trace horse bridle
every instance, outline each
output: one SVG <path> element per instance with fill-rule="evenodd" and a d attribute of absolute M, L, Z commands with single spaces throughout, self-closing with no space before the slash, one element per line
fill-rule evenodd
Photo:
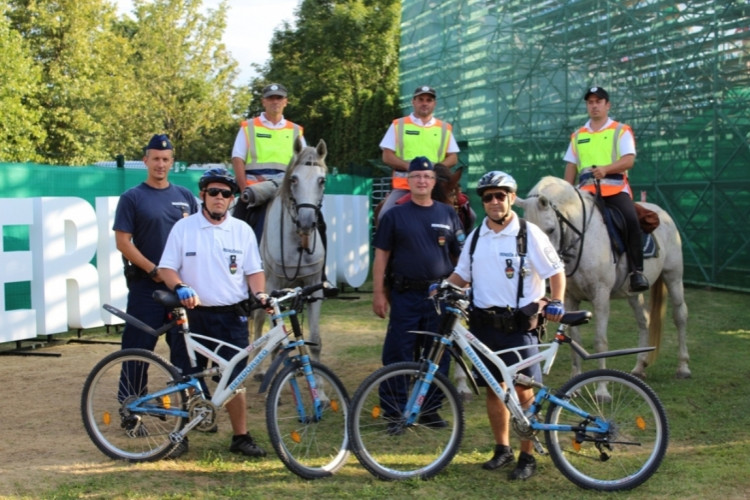
<path fill-rule="evenodd" d="M 286 267 L 284 260 L 284 218 L 282 215 L 280 223 L 280 228 L 281 236 L 280 240 L 281 250 L 281 263 L 285 278 L 289 281 L 293 281 L 298 277 L 301 267 L 301 262 L 304 251 L 310 256 L 314 253 L 317 243 L 317 232 L 314 232 L 314 239 L 311 249 L 306 248 L 300 244 L 297 249 L 299 255 L 295 273 L 293 277 L 287 276 Z M 314 210 L 316 221 L 312 223 L 315 230 L 322 207 L 323 197 L 322 195 L 317 204 L 307 203 L 298 203 L 295 197 L 291 193 L 290 189 L 288 197 L 289 202 L 291 218 L 298 230 L 300 229 L 298 217 L 300 208 L 310 208 Z M 323 168 L 318 162 L 308 162 L 302 164 L 305 166 L 315 166 Z M 327 249 L 324 253 L 324 264 L 326 257 Z"/>
<path fill-rule="evenodd" d="M 570 252 L 577 243 L 578 247 L 574 268 L 570 273 L 566 273 L 566 277 L 572 276 L 577 270 L 580 264 L 585 237 L 586 227 L 589 221 L 586 218 L 586 206 L 579 190 L 574 189 L 581 203 L 583 220 L 583 228 L 580 230 L 563 214 L 551 200 L 547 200 L 557 219 L 560 233 L 559 243 L 557 252 L 561 259 L 565 262 L 572 256 Z M 572 239 L 568 245 L 563 248 L 565 237 L 565 225 L 578 237 Z M 540 195 L 532 195 L 528 197 L 537 197 Z"/>

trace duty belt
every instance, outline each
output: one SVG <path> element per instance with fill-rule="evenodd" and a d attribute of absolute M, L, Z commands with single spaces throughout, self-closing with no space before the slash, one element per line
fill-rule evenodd
<path fill-rule="evenodd" d="M 440 278 L 433 280 L 416 280 L 410 279 L 395 273 L 391 277 L 391 282 L 394 289 L 400 292 L 407 291 L 427 291 L 432 284 L 439 283 L 442 278 Z"/>

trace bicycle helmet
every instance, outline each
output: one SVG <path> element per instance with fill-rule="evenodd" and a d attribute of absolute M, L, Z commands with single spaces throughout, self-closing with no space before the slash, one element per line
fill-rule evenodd
<path fill-rule="evenodd" d="M 499 188 L 505 188 L 512 193 L 516 193 L 517 189 L 517 183 L 511 175 L 501 171 L 491 171 L 484 174 L 480 179 L 477 185 L 477 193 L 481 196 L 486 189 L 494 187 Z"/>
<path fill-rule="evenodd" d="M 228 171 L 228 170 L 222 167 L 214 167 L 205 171 L 205 172 L 201 177 L 199 181 L 199 189 L 204 190 L 211 182 L 220 182 L 225 184 L 234 192 L 238 192 L 238 186 L 233 176 Z"/>

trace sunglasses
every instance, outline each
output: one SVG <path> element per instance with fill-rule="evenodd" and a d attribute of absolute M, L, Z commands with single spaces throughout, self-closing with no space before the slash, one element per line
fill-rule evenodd
<path fill-rule="evenodd" d="M 232 195 L 233 194 L 231 190 L 212 187 L 213 188 L 207 188 L 206 191 L 207 194 L 212 197 L 218 196 L 220 193 L 223 198 L 227 199 L 231 197 Z"/>
<path fill-rule="evenodd" d="M 484 194 L 481 199 L 482 199 L 483 203 L 490 203 L 494 199 L 501 202 L 505 201 L 508 195 L 505 191 L 499 191 L 497 192 Z"/>

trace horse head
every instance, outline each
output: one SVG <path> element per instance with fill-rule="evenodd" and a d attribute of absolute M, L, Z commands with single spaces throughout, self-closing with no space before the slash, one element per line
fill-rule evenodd
<path fill-rule="evenodd" d="M 327 168 L 324 160 L 327 154 L 327 148 L 325 142 L 321 139 L 315 148 L 308 146 L 303 147 L 299 136 L 294 142 L 294 153 L 286 172 L 280 191 L 285 207 L 289 212 L 296 227 L 296 231 L 302 241 L 301 248 L 309 249 L 309 237 L 315 231 L 319 213 L 322 205 L 326 180 Z"/>
<path fill-rule="evenodd" d="M 432 199 L 451 205 L 455 207 L 460 193 L 460 181 L 463 170 L 461 166 L 453 173 L 449 168 L 441 163 L 435 163 L 434 168 L 436 179 L 436 183 L 431 194 Z"/>
<path fill-rule="evenodd" d="M 579 191 L 565 180 L 551 176 L 546 176 L 541 179 L 530 191 L 526 199 L 517 198 L 515 204 L 523 208 L 525 218 L 535 224 L 546 233 L 552 244 L 556 247 L 561 258 L 567 263 L 571 262 L 574 256 L 580 257 L 580 249 L 575 248 L 582 242 L 582 234 L 585 229 L 585 208 L 583 199 Z"/>

